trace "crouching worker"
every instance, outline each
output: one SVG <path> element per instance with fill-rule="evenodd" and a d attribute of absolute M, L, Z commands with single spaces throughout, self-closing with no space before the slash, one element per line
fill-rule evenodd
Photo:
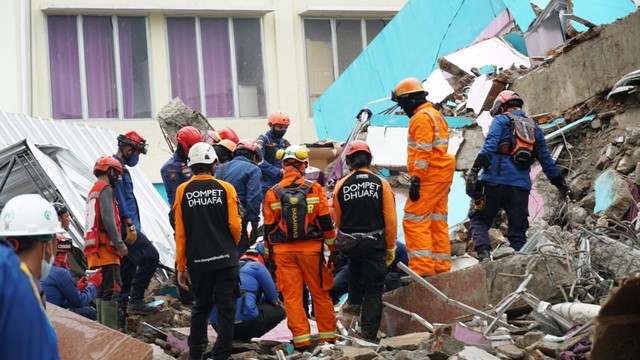
<path fill-rule="evenodd" d="M 240 259 L 240 296 L 236 301 L 236 310 L 234 332 L 234 340 L 248 342 L 253 338 L 260 337 L 278 325 L 285 317 L 285 312 L 278 300 L 278 292 L 269 272 L 265 266 L 263 257 L 256 249 L 248 249 Z M 217 330 L 217 309 L 215 306 L 209 317 L 212 327 Z"/>
<path fill-rule="evenodd" d="M 47 302 L 70 310 L 76 313 L 92 320 L 97 320 L 97 311 L 88 305 L 96 298 L 98 289 L 102 282 L 102 275 L 100 271 L 88 277 L 82 277 L 76 284 L 69 269 L 69 264 L 67 258 L 72 246 L 71 239 L 68 238 L 61 234 L 56 234 L 57 240 L 57 250 L 54 265 L 49 274 L 41 283 L 41 285 L 46 296 Z"/>

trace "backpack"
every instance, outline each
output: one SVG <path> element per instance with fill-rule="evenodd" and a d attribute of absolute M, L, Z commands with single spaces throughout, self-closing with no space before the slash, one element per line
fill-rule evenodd
<path fill-rule="evenodd" d="M 510 120 L 510 138 L 499 145 L 499 152 L 510 156 L 512 160 L 518 169 L 525 169 L 531 166 L 537 157 L 538 149 L 535 133 L 535 122 L 531 118 L 514 115 L 510 113 L 505 114 Z"/>
<path fill-rule="evenodd" d="M 276 193 L 281 205 L 281 214 L 279 222 L 273 231 L 268 234 L 269 241 L 273 243 L 285 243 L 297 240 L 323 240 L 323 235 L 319 228 L 314 224 L 309 222 L 307 215 L 313 209 L 313 205 L 308 204 L 307 198 L 307 194 L 314 181 L 306 180 L 303 184 L 297 187 L 289 188 L 283 188 L 276 184 L 272 188 Z"/>

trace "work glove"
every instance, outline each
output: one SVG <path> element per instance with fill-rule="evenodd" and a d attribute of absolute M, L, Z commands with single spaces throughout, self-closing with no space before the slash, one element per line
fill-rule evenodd
<path fill-rule="evenodd" d="M 385 259 L 386 263 L 387 268 L 388 267 L 391 265 L 395 258 L 396 247 L 390 249 L 386 249 Z"/>
<path fill-rule="evenodd" d="M 78 290 L 82 292 L 86 287 L 88 283 L 87 277 L 85 275 L 78 280 L 77 285 Z"/>
<path fill-rule="evenodd" d="M 482 184 L 479 180 L 478 171 L 480 170 L 472 168 L 465 175 L 465 191 L 467 195 L 473 199 L 480 198 L 483 194 L 483 188 Z"/>
<path fill-rule="evenodd" d="M 259 229 L 259 221 L 252 221 L 251 223 L 250 221 L 251 227 L 251 229 L 249 241 L 249 246 L 251 246 L 256 243 L 257 239 L 259 236 L 258 227 Z"/>
<path fill-rule="evenodd" d="M 87 282 L 87 283 L 92 284 L 97 288 L 100 287 L 101 284 L 103 280 L 103 275 L 101 274 L 102 268 L 99 268 L 96 273 L 88 277 Z"/>
<path fill-rule="evenodd" d="M 420 178 L 415 176 L 411 178 L 411 181 L 409 191 L 409 196 L 410 200 L 414 202 L 420 199 L 420 192 L 419 194 L 420 186 Z"/>
<path fill-rule="evenodd" d="M 329 269 L 334 269 L 336 273 L 337 272 L 339 268 L 340 264 L 339 257 L 339 253 L 337 252 L 331 252 L 328 258 L 327 265 Z"/>
<path fill-rule="evenodd" d="M 562 175 L 559 175 L 555 177 L 550 179 L 549 179 L 552 185 L 553 185 L 559 190 L 561 198 L 565 199 L 568 195 L 570 198 L 572 194 L 566 182 L 566 181 Z"/>
<path fill-rule="evenodd" d="M 137 238 L 137 232 L 134 224 L 127 225 L 126 232 L 125 242 L 130 245 L 134 244 L 136 242 Z"/>
<path fill-rule="evenodd" d="M 481 169 L 488 169 L 491 163 L 490 160 L 487 155 L 479 153 L 474 161 L 474 164 L 472 165 L 472 169 L 476 169 L 476 174 L 477 172 L 478 174 Z"/>

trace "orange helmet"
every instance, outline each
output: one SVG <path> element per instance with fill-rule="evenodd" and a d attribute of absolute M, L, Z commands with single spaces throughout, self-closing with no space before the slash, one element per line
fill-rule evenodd
<path fill-rule="evenodd" d="M 96 171 L 99 170 L 106 172 L 110 168 L 115 169 L 118 175 L 122 175 L 123 171 L 122 164 L 117 160 L 111 156 L 101 156 L 96 162 L 93 168 L 93 172 L 96 177 Z"/>
<path fill-rule="evenodd" d="M 268 125 L 270 126 L 275 125 L 284 125 L 289 126 L 290 124 L 290 120 L 289 116 L 279 111 L 275 111 L 269 115 L 268 121 Z"/>
<path fill-rule="evenodd" d="M 201 135 L 199 130 L 192 126 L 188 126 L 181 128 L 178 132 L 176 136 L 176 140 L 182 147 L 184 151 L 188 154 L 189 150 L 195 144 L 202 141 Z"/>
<path fill-rule="evenodd" d="M 352 141 L 347 145 L 345 155 L 347 156 L 351 155 L 356 152 L 360 151 L 364 151 L 370 155 L 372 154 L 370 149 L 367 143 L 361 140 L 356 140 Z"/>
<path fill-rule="evenodd" d="M 226 139 L 231 140 L 234 144 L 238 144 L 239 138 L 235 131 L 231 128 L 225 127 L 217 131 L 219 139 L 222 140 Z"/>
<path fill-rule="evenodd" d="M 522 107 L 523 103 L 524 103 L 521 97 L 516 93 L 510 90 L 504 90 L 500 92 L 494 101 L 493 105 L 489 113 L 493 116 L 500 114 L 500 109 L 504 107 Z"/>
<path fill-rule="evenodd" d="M 240 258 L 240 260 L 245 259 L 246 259 L 258 262 L 264 265 L 265 262 L 263 257 L 258 250 L 254 249 L 248 249 Z"/>
<path fill-rule="evenodd" d="M 135 131 L 129 131 L 123 135 L 121 134 L 117 137 L 119 147 L 122 146 L 127 145 L 131 146 L 135 149 L 143 154 L 146 154 L 148 150 L 148 145 L 146 142 L 146 140 Z"/>
<path fill-rule="evenodd" d="M 253 152 L 256 150 L 257 146 L 254 140 L 252 139 L 243 139 L 237 143 L 235 150 L 247 149 Z"/>
<path fill-rule="evenodd" d="M 424 88 L 421 82 L 416 78 L 405 78 L 397 84 L 392 92 L 391 96 L 391 100 L 395 102 L 404 95 L 421 92 L 427 95 L 428 93 Z"/>
<path fill-rule="evenodd" d="M 213 145 L 220 146 L 221 146 L 227 149 L 232 152 L 236 149 L 236 143 L 228 139 L 224 139 Z"/>

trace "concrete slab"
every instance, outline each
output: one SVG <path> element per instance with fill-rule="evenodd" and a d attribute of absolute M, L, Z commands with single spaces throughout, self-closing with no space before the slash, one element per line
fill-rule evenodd
<path fill-rule="evenodd" d="M 100 360 L 104 359 L 125 360 L 150 360 L 153 356 L 153 350 L 151 346 L 141 341 L 119 332 L 67 310 L 48 303 L 47 312 L 58 338 L 58 344 L 61 359 L 93 359 Z"/>

